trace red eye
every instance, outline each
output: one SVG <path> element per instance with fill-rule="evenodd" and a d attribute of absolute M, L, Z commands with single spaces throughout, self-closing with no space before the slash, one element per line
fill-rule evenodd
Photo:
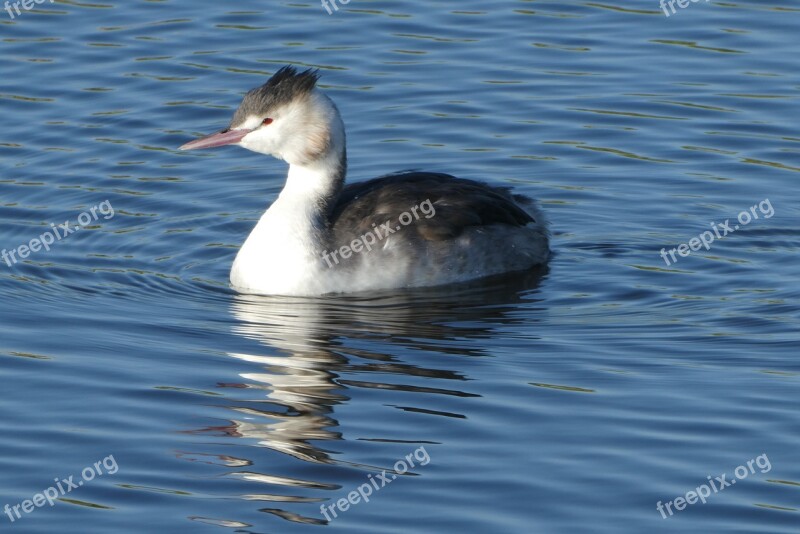
<path fill-rule="evenodd" d="M 262 125 L 265 126 L 270 125 L 273 121 L 273 119 L 271 118 L 266 118 L 262 121 Z"/>

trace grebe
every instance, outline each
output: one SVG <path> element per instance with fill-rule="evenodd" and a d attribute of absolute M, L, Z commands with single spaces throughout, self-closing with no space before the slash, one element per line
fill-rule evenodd
<path fill-rule="evenodd" d="M 181 150 L 187 150 L 236 145 L 286 161 L 290 165 L 284 189 L 255 226 L 233 262 L 230 279 L 234 289 L 241 293 L 307 296 L 381 289 L 423 287 L 456 283 L 508 272 L 528 270 L 547 261 L 549 254 L 547 223 L 533 200 L 484 183 L 431 172 L 402 172 L 344 186 L 347 167 L 345 128 L 336 105 L 316 87 L 320 72 L 311 69 L 300 72 L 290 65 L 279 69 L 264 85 L 247 92 L 227 129 L 182 145 Z"/>

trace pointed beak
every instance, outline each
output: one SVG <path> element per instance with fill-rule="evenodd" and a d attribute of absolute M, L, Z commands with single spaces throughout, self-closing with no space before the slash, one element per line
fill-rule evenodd
<path fill-rule="evenodd" d="M 181 146 L 178 150 L 190 150 L 211 148 L 229 145 L 237 144 L 248 134 L 252 131 L 247 129 L 231 130 L 227 129 L 195 140 Z"/>

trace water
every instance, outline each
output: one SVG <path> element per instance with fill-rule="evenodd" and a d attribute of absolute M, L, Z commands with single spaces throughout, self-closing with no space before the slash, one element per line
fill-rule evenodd
<path fill-rule="evenodd" d="M 11 19 L 0 10 L 0 246 L 10 251 L 86 211 L 86 227 L 10 267 L 0 263 L 0 380 L 0 506 L 14 506 L 88 468 L 97 477 L 13 521 L 0 514 L 3 532 L 410 532 L 796 532 L 800 522 L 798 278 L 800 137 L 797 133 L 800 10 L 789 0 L 692 3 L 666 18 L 655 0 L 602 2 L 442 2 L 353 0 L 331 16 L 316 1 L 284 3 L 122 2 L 44 3 Z M 540 199 L 552 222 L 554 258 L 545 272 L 456 288 L 309 299 L 243 297 L 229 290 L 226 277 L 237 248 L 282 186 L 284 164 L 237 148 L 179 154 L 177 145 L 226 125 L 241 95 L 286 63 L 318 67 L 348 126 L 352 181 L 412 166 L 507 185 Z M 667 265 L 660 255 L 726 222 L 732 227 L 742 210 L 760 216 L 724 238 Z M 730 482 L 741 464 L 747 476 L 678 512 L 674 500 L 724 473 Z M 328 521 L 321 511 L 382 474 L 391 482 Z M 390 479 L 397 461 L 415 461 L 411 474 Z M 672 516 L 655 508 L 671 501 Z"/>

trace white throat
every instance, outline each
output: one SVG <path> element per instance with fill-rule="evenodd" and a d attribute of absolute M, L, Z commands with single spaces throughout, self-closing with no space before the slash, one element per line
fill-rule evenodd
<path fill-rule="evenodd" d="M 231 271 L 231 282 L 236 290 L 244 293 L 277 294 L 290 295 L 318 293 L 322 270 L 327 269 L 321 256 L 325 250 L 328 233 L 328 209 L 340 192 L 344 178 L 345 154 L 337 150 L 330 153 L 324 158 L 305 165 L 290 165 L 285 186 L 277 199 L 263 215 L 237 255 Z"/>

